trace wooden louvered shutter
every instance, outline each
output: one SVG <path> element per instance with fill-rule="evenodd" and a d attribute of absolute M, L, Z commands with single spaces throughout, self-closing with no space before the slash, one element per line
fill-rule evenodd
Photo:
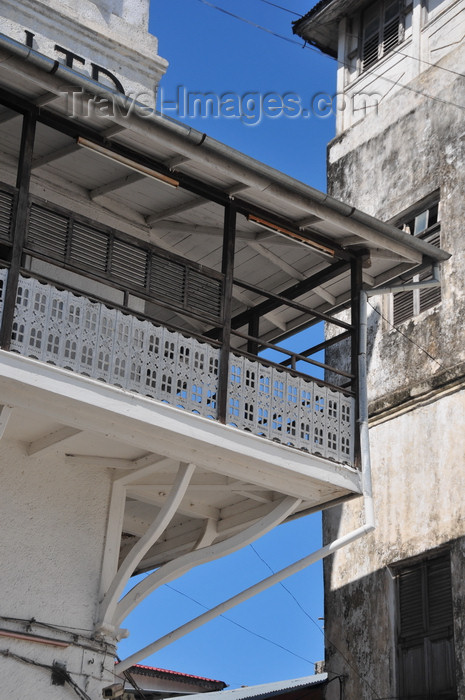
<path fill-rule="evenodd" d="M 440 697 L 446 700 L 453 700 L 457 697 L 455 685 L 455 657 L 453 633 L 452 584 L 451 578 L 450 557 L 448 553 L 405 568 L 398 575 L 399 615 L 399 657 L 401 697 L 431 700 Z"/>
<path fill-rule="evenodd" d="M 147 270 L 148 256 L 147 252 L 143 249 L 120 240 L 115 239 L 113 243 L 111 262 L 111 275 L 125 281 L 131 285 L 145 288 L 147 283 Z"/>
<path fill-rule="evenodd" d="M 413 317 L 414 313 L 414 295 L 412 290 L 401 292 L 395 293 L 393 297 L 393 322 L 395 326 Z"/>
<path fill-rule="evenodd" d="M 71 242 L 70 261 L 73 265 L 83 269 L 89 268 L 104 273 L 107 271 L 109 242 L 109 235 L 92 227 L 80 223 L 75 221 L 73 227 L 73 233 Z"/>
<path fill-rule="evenodd" d="M 441 286 L 436 287 L 421 289 L 419 293 L 419 310 L 420 312 L 433 307 L 441 301 Z M 425 241 L 439 248 L 440 246 L 440 232 L 438 228 L 434 233 L 424 237 Z M 428 271 L 421 273 L 419 277 L 420 281 L 431 277 Z"/>
<path fill-rule="evenodd" d="M 400 5 L 399 0 L 394 0 L 390 2 L 385 1 L 383 21 L 383 28 L 382 47 L 381 52 L 383 56 L 388 53 L 399 43 L 400 37 Z"/>
<path fill-rule="evenodd" d="M 400 622 L 400 633 L 402 638 L 406 638 L 423 634 L 425 630 L 424 619 L 423 600 L 424 596 L 423 591 L 423 581 L 422 570 L 419 566 L 403 570 L 399 575 L 399 600 Z"/>
<path fill-rule="evenodd" d="M 362 60 L 362 70 L 365 71 L 377 61 L 379 57 L 380 23 L 381 2 L 375 3 L 366 10 L 363 16 Z"/>
<path fill-rule="evenodd" d="M 212 316 L 219 319 L 221 315 L 221 284 L 219 280 L 206 278 L 204 275 L 190 269 L 188 281 L 188 305 L 190 309 L 198 313 Z"/>
<path fill-rule="evenodd" d="M 63 262 L 66 256 L 68 238 L 69 218 L 33 203 L 30 209 L 29 222 L 27 238 L 27 246 L 32 250 L 53 259 Z"/>
<path fill-rule="evenodd" d="M 13 204 L 14 198 L 13 194 L 4 191 L 0 191 L 0 240 L 9 242 L 11 239 L 11 228 Z"/>
<path fill-rule="evenodd" d="M 152 255 L 152 259 L 150 285 L 150 292 L 156 298 L 165 299 L 177 306 L 182 308 L 184 304 L 186 283 L 186 270 L 185 266 L 177 262 L 169 260 L 157 255 Z"/>

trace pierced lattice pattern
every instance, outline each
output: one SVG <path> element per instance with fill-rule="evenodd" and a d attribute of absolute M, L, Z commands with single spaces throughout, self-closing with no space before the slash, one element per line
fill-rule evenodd
<path fill-rule="evenodd" d="M 311 453 L 340 462 L 353 463 L 353 431 L 354 399 L 312 380 L 293 376 L 274 367 L 266 366 L 233 353 L 231 357 L 228 402 L 228 423 L 291 446 L 307 449 Z"/>
<path fill-rule="evenodd" d="M 65 290 L 60 290 L 31 278 L 20 277 L 11 344 L 11 350 L 151 397 L 194 412 L 206 417 L 217 418 L 216 397 L 219 352 L 217 348 L 124 313 Z"/>
<path fill-rule="evenodd" d="M 219 350 L 205 343 L 138 318 L 34 279 L 21 276 L 19 281 L 11 345 L 11 350 L 165 402 L 209 418 L 216 418 L 219 360 Z M 343 463 L 353 463 L 354 399 L 313 380 L 293 376 L 287 372 L 232 353 L 230 357 L 227 423 L 241 429 Z M 0 269 L 0 319 L 7 272 Z"/>

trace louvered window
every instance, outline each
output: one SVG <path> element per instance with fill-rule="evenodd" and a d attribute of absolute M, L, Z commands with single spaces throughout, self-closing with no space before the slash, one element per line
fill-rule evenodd
<path fill-rule="evenodd" d="M 398 629 L 399 669 L 400 697 L 421 700 L 431 700 L 439 698 L 446 700 L 456 700 L 457 696 L 455 677 L 455 656 L 453 634 L 453 614 L 450 557 L 448 552 L 413 565 L 404 566 L 397 572 L 399 622 Z"/>
<path fill-rule="evenodd" d="M 71 244 L 70 262 L 78 267 L 88 267 L 103 272 L 107 272 L 107 266 L 109 246 L 109 235 L 94 228 L 77 222 L 74 222 Z"/>
<path fill-rule="evenodd" d="M 90 222 L 86 223 L 70 212 L 49 206 L 46 202 L 34 199 L 30 206 L 26 250 L 30 254 L 71 268 L 89 276 L 100 278 L 151 301 L 158 300 L 172 306 L 210 320 L 220 321 L 222 313 L 222 276 L 177 256 L 171 256 L 154 247 L 142 244 L 135 238 Z M 9 235 L 12 206 L 14 195 L 0 189 L 0 240 Z"/>
<path fill-rule="evenodd" d="M 49 209 L 33 203 L 30 208 L 28 234 L 27 235 L 27 244 L 30 249 L 34 251 L 48 256 L 53 259 L 60 261 L 64 260 L 66 255 L 68 236 L 69 217 L 54 212 Z"/>
<path fill-rule="evenodd" d="M 439 286 L 400 292 L 393 295 L 393 324 L 397 325 L 412 318 L 422 312 L 437 305 L 441 300 L 441 290 Z M 423 208 L 416 214 L 399 224 L 406 232 L 419 237 L 431 244 L 440 247 L 440 241 L 439 202 L 437 200 L 427 208 Z M 404 278 L 404 282 L 417 282 L 432 279 L 429 269 L 417 275 Z"/>
<path fill-rule="evenodd" d="M 381 0 L 367 7 L 362 16 L 362 71 L 366 71 L 380 59 L 389 53 L 403 40 L 403 25 L 402 4 L 401 0 Z"/>
<path fill-rule="evenodd" d="M 11 230 L 12 216 L 14 197 L 12 193 L 4 191 L 0 191 L 0 241 L 5 241 L 9 242 L 11 239 Z"/>

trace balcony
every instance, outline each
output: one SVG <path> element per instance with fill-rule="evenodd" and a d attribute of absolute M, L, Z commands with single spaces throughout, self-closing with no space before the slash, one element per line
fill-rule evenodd
<path fill-rule="evenodd" d="M 218 420 L 218 405 L 220 350 L 219 346 L 137 317 L 61 288 L 21 275 L 19 280 L 10 350 L 25 356 L 49 363 L 151 398 L 213 420 Z M 352 465 L 354 457 L 353 443 L 355 399 L 346 392 L 259 359 L 253 360 L 238 352 L 229 352 L 227 397 L 227 424 L 242 430 L 341 463 Z M 3 290 L 6 286 L 8 270 L 0 269 L 0 280 Z"/>
<path fill-rule="evenodd" d="M 356 426 L 358 405 L 357 347 L 359 334 L 358 301 L 362 285 L 378 286 L 437 257 L 439 251 L 195 132 L 155 116 L 141 120 L 136 112 L 124 119 L 92 110 L 69 114 L 60 76 L 27 66 L 21 57 L 10 61 L 1 81 L 0 150 L 3 166 L 0 187 L 0 281 L 2 285 L 0 343 L 0 430 L 24 462 L 24 470 L 48 473 L 49 461 L 71 489 L 80 487 L 81 499 L 91 499 L 90 475 L 101 488 L 101 501 L 88 511 L 102 513 L 109 503 L 100 596 L 110 601 L 99 622 L 118 626 L 133 603 L 114 609 L 120 590 L 113 576 L 128 555 L 127 576 L 178 562 L 179 569 L 233 551 L 286 519 L 317 511 L 361 494 L 362 484 Z M 161 521 L 164 527 L 141 554 L 145 535 Z M 325 323 L 328 336 L 305 340 L 305 333 Z M 329 348 L 336 361 L 330 367 L 323 354 Z"/>

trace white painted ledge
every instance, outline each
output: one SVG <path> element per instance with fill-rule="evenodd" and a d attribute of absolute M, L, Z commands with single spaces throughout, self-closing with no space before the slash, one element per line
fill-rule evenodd
<path fill-rule="evenodd" d="M 263 438 L 171 406 L 60 368 L 10 352 L 0 351 L 0 403 L 36 412 L 62 424 L 93 433 L 180 461 L 194 462 L 210 470 L 316 503 L 330 500 L 350 493 L 361 494 L 360 474 L 357 470 Z"/>

